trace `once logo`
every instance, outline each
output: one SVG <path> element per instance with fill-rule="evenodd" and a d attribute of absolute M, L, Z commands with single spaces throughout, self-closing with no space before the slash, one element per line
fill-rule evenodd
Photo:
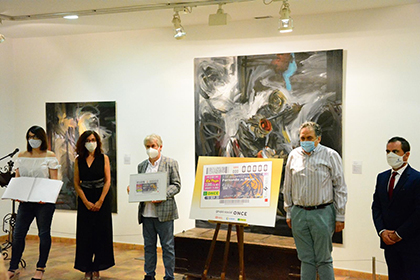
<path fill-rule="evenodd" d="M 247 212 L 245 211 L 233 211 L 233 214 L 237 216 L 247 216 Z"/>

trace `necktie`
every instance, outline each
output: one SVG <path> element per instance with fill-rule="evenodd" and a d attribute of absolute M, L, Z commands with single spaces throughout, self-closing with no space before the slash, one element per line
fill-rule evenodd
<path fill-rule="evenodd" d="M 392 197 L 394 186 L 395 181 L 395 177 L 398 173 L 397 172 L 393 172 L 389 183 L 388 191 L 389 199 L 393 198 Z"/>

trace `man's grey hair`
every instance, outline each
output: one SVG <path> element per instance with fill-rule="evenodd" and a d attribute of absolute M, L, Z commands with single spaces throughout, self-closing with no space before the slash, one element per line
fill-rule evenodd
<path fill-rule="evenodd" d="M 316 138 L 317 137 L 322 136 L 322 130 L 320 126 L 316 123 L 311 121 L 308 121 L 304 123 L 300 126 L 299 132 L 304 128 L 308 127 L 312 128 L 315 133 Z"/>
<path fill-rule="evenodd" d="M 156 134 L 151 134 L 147 136 L 146 136 L 144 140 L 144 144 L 146 147 L 146 143 L 149 141 L 156 142 L 159 147 L 163 145 L 163 144 L 162 140 L 160 136 Z"/>

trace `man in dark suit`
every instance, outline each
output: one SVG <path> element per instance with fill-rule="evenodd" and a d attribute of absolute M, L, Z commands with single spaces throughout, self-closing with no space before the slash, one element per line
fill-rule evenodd
<path fill-rule="evenodd" d="M 174 196 L 180 192 L 181 185 L 178 164 L 175 160 L 165 157 L 161 155 L 162 145 L 161 137 L 155 134 L 151 134 L 144 139 L 144 144 L 149 158 L 145 160 L 138 165 L 138 173 L 167 172 L 167 182 L 168 182 L 165 201 L 140 202 L 139 207 L 138 218 L 139 224 L 143 224 L 143 231 L 145 258 L 144 270 L 146 274 L 144 280 L 155 280 L 155 273 L 157 258 L 156 245 L 157 247 L 157 237 L 159 237 L 163 252 L 162 256 L 165 269 L 165 275 L 164 280 L 174 280 L 175 259 L 174 238 L 173 234 L 174 228 L 174 220 L 178 218 L 178 212 Z"/>
<path fill-rule="evenodd" d="M 388 274 L 389 280 L 411 280 L 420 279 L 420 173 L 414 169 L 407 163 L 410 153 L 410 145 L 404 138 L 398 137 L 393 137 L 388 141 L 386 149 L 388 164 L 393 168 L 378 174 L 372 207 L 373 220 L 378 234 L 381 238 L 381 248 L 384 249 L 386 262 L 388 267 Z"/>

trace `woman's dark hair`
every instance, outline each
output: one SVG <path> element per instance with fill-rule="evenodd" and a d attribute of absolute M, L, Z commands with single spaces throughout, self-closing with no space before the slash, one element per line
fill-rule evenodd
<path fill-rule="evenodd" d="M 87 130 L 80 136 L 77 142 L 76 147 L 76 151 L 80 158 L 86 158 L 89 154 L 89 153 L 85 146 L 86 140 L 89 136 L 93 134 L 96 140 L 97 144 L 97 146 L 94 153 L 95 157 L 99 156 L 102 152 L 102 145 L 100 137 L 96 132 L 91 130 Z"/>
<path fill-rule="evenodd" d="M 36 137 L 37 138 L 42 141 L 40 148 L 41 151 L 46 151 L 48 148 L 48 143 L 46 133 L 44 129 L 42 127 L 34 125 L 35 126 L 30 127 L 28 130 L 26 134 L 27 146 L 27 150 L 28 152 L 32 152 L 32 148 L 30 144 L 29 143 L 29 134 L 30 132 L 34 134 Z"/>

